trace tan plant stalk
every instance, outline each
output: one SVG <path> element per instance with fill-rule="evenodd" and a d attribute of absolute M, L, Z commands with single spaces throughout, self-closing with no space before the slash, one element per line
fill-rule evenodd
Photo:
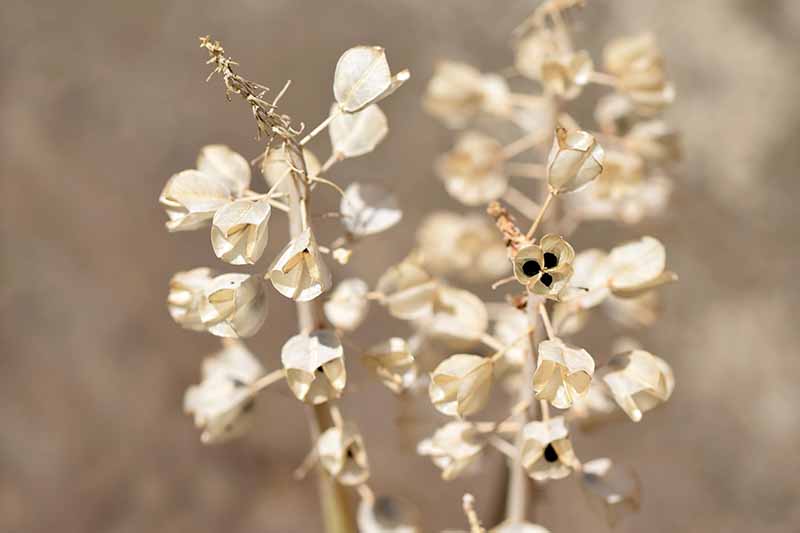
<path fill-rule="evenodd" d="M 231 94 L 238 94 L 249 103 L 258 127 L 259 136 L 268 136 L 266 151 L 272 149 L 276 142 L 292 154 L 291 160 L 300 168 L 294 168 L 289 182 L 288 213 L 290 237 L 295 239 L 309 223 L 308 218 L 307 174 L 301 147 L 296 137 L 299 131 L 292 129 L 289 117 L 275 113 L 275 104 L 263 100 L 264 88 L 243 78 L 232 70 L 233 61 L 226 57 L 221 44 L 206 37 L 201 39 L 201 45 L 209 51 L 209 63 L 216 65 L 215 71 L 222 75 L 229 99 Z M 353 533 L 357 531 L 346 488 L 336 481 L 318 464 L 319 490 L 325 533 Z M 306 302 L 296 301 L 299 331 L 309 333 L 323 325 L 320 299 Z M 324 431 L 334 426 L 330 402 L 306 407 L 312 442 Z"/>

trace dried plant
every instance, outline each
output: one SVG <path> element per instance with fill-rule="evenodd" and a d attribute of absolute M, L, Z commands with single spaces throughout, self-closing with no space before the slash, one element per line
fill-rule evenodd
<path fill-rule="evenodd" d="M 257 395 L 282 380 L 308 411 L 312 443 L 298 477 L 317 465 L 326 532 L 408 533 L 421 531 L 414 505 L 395 498 L 376 497 L 370 487 L 367 447 L 358 427 L 337 405 L 346 388 L 353 332 L 365 322 L 372 301 L 411 327 L 409 337 L 398 335 L 356 354 L 376 378 L 401 399 L 423 394 L 448 421 L 416 447 L 419 454 L 430 457 L 446 481 L 475 471 L 482 455 L 493 449 L 506 456 L 510 471 L 504 520 L 489 533 L 544 532 L 545 528 L 527 522 L 528 485 L 575 476 L 581 483 L 589 503 L 613 525 L 627 512 L 638 508 L 640 484 L 633 471 L 604 457 L 583 462 L 569 437 L 572 429 L 588 430 L 625 414 L 635 422 L 671 396 L 675 381 L 667 363 L 624 338 L 605 364 L 597 364 L 589 351 L 566 342 L 598 308 L 625 326 L 650 325 L 657 317 L 658 287 L 677 278 L 667 269 L 664 245 L 649 236 L 605 250 L 575 250 L 568 239 L 585 222 L 606 219 L 629 225 L 664 209 L 671 186 L 666 174 L 677 155 L 676 134 L 657 116 L 674 98 L 659 51 L 650 35 L 615 40 L 604 49 L 604 71 L 596 70 L 588 50 L 575 50 L 567 21 L 581 0 L 547 0 L 514 32 L 515 68 L 488 75 L 462 63 L 440 63 L 424 97 L 424 108 L 452 129 L 468 128 L 434 166 L 451 197 L 482 212 L 436 212 L 420 224 L 417 247 L 372 284 L 354 277 L 335 283 L 325 261 L 347 264 L 361 240 L 393 227 L 402 216 L 394 198 L 376 184 L 352 184 L 344 188 L 325 176 L 338 161 L 370 153 L 388 134 L 388 120 L 377 104 L 410 78 L 407 70 L 393 75 L 382 48 L 359 46 L 346 51 L 336 65 L 333 84 L 334 102 L 328 117 L 307 134 L 277 107 L 288 86 L 269 102 L 267 88 L 243 78 L 218 42 L 201 38 L 214 74 L 222 78 L 228 99 L 238 95 L 250 105 L 265 150 L 256 160 L 268 186 L 266 194 L 251 191 L 251 163 L 224 145 L 203 147 L 195 168 L 171 176 L 159 198 L 169 214 L 169 232 L 211 227 L 212 250 L 219 259 L 233 265 L 259 265 L 267 247 L 272 209 L 288 214 L 289 239 L 262 274 L 214 273 L 207 267 L 177 273 L 170 283 L 168 306 L 180 326 L 222 337 L 222 350 L 204 360 L 202 382 L 186 391 L 185 410 L 194 416 L 205 443 L 218 443 L 243 434 L 253 419 Z M 263 365 L 240 340 L 257 332 L 267 315 L 267 281 L 281 296 L 295 301 L 299 331 L 281 346 L 281 362 Z M 342 235 L 327 245 L 316 241 L 309 202 L 324 186 L 339 193 Z M 590 83 L 610 89 L 595 108 L 597 131 L 581 130 L 568 108 Z M 452 283 L 458 278 L 473 283 L 491 282 L 495 291 L 511 288 L 499 302 L 487 302 Z M 508 394 L 506 412 L 491 420 L 476 419 L 492 396 Z M 323 164 L 305 146 L 328 129 L 332 153 Z M 462 501 L 471 533 L 486 532 L 469 494 Z M 527 181 L 539 196 L 512 185 L 516 177 Z M 349 508 L 348 490 L 361 498 L 356 514 Z M 538 85 L 539 91 L 524 87 L 525 79 Z M 531 220 L 521 228 L 515 220 L 521 216 Z M 503 140 L 521 128 L 521 138 Z"/>

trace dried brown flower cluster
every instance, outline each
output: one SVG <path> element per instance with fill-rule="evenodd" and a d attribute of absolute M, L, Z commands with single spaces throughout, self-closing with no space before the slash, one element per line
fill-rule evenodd
<path fill-rule="evenodd" d="M 187 390 L 184 405 L 202 431 L 202 442 L 218 443 L 243 434 L 253 419 L 259 393 L 282 380 L 311 416 L 313 445 L 298 475 L 317 465 L 327 489 L 321 490 L 326 532 L 411 533 L 420 531 L 413 504 L 373 496 L 366 444 L 355 422 L 340 411 L 337 400 L 347 391 L 349 357 L 354 355 L 395 395 L 427 395 L 433 408 L 449 420 L 416 447 L 419 454 L 430 457 L 446 480 L 476 472 L 480 457 L 492 448 L 507 456 L 510 470 L 506 520 L 487 531 L 541 533 L 546 529 L 526 522 L 527 479 L 542 483 L 572 476 L 581 480 L 588 498 L 613 523 L 638 505 L 639 481 L 629 470 L 605 458 L 582 462 L 570 439 L 570 430 L 594 427 L 623 413 L 635 421 L 670 397 L 675 381 L 665 361 L 631 344 L 599 365 L 589 351 L 566 342 L 598 308 L 625 326 L 649 325 L 657 318 L 658 287 L 677 278 L 667 270 L 664 245 L 649 236 L 605 250 L 575 250 L 568 238 L 583 222 L 604 219 L 630 224 L 662 210 L 670 192 L 667 170 L 677 154 L 675 133 L 657 116 L 675 96 L 652 36 L 626 38 L 610 43 L 604 51 L 604 71 L 597 70 L 588 51 L 574 49 L 564 13 L 582 5 L 580 0 L 547 0 L 515 32 L 515 73 L 484 74 L 462 63 L 442 62 L 428 86 L 423 106 L 449 128 L 464 129 L 451 150 L 435 162 L 436 171 L 451 197 L 476 212 L 435 212 L 418 227 L 418 247 L 371 284 L 355 277 L 334 282 L 328 262 L 346 263 L 358 255 L 357 242 L 393 227 L 403 216 L 394 198 L 378 185 L 354 183 L 344 189 L 327 176 L 337 161 L 369 154 L 388 134 L 388 120 L 377 104 L 410 78 L 407 70 L 392 75 L 383 48 L 360 46 L 345 51 L 334 68 L 332 108 L 327 118 L 307 134 L 277 109 L 286 88 L 270 101 L 267 88 L 243 78 L 217 41 L 200 39 L 215 73 L 224 82 L 228 99 L 239 95 L 250 107 L 266 149 L 257 159 L 267 192 L 253 192 L 251 162 L 224 145 L 208 145 L 200 151 L 195 168 L 172 175 L 159 198 L 167 213 L 169 232 L 210 228 L 211 247 L 217 258 L 230 265 L 265 265 L 258 273 L 216 273 L 205 267 L 177 273 L 170 282 L 168 304 L 171 316 L 180 326 L 222 337 L 222 349 L 204 361 L 201 383 Z M 267 319 L 268 286 L 296 303 L 299 331 L 280 348 L 280 363 L 262 365 L 241 339 L 254 335 Z M 355 355 L 347 337 L 364 323 L 375 303 L 409 327 L 409 335 L 392 337 Z M 326 244 L 316 240 L 309 201 L 324 186 L 340 194 L 341 236 Z M 567 109 L 589 83 L 609 88 L 596 109 L 597 131 L 582 130 Z M 290 236 L 265 264 L 273 209 L 289 217 Z M 454 279 L 512 287 L 502 302 L 489 302 L 453 284 Z M 507 412 L 492 421 L 476 419 L 492 396 L 508 394 Z M 328 129 L 331 154 L 322 164 L 306 146 Z M 471 533 L 484 531 L 470 495 L 463 502 Z M 481 115 L 497 125 L 492 136 L 472 126 Z M 357 514 L 347 507 L 347 489 L 356 491 L 361 501 Z M 539 89 L 511 91 L 519 76 L 533 82 Z M 514 185 L 515 178 L 525 178 L 540 197 Z M 516 140 L 502 140 L 514 129 L 523 131 Z M 523 228 L 516 221 L 519 216 L 531 219 Z"/>

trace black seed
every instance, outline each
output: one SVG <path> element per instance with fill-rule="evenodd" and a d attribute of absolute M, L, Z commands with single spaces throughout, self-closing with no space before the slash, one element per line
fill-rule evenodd
<path fill-rule="evenodd" d="M 541 268 L 537 261 L 532 260 L 528 260 L 523 263 L 522 268 L 523 273 L 528 277 L 532 277 L 536 275 L 541 271 Z"/>
<path fill-rule="evenodd" d="M 556 267 L 558 264 L 558 257 L 554 254 L 550 252 L 546 252 L 544 255 L 544 264 L 545 268 L 550 269 Z"/>
<path fill-rule="evenodd" d="M 552 463 L 558 461 L 558 455 L 555 449 L 552 444 L 548 444 L 544 451 L 544 457 L 546 461 Z"/>
<path fill-rule="evenodd" d="M 352 459 L 354 458 L 354 454 L 351 448 L 348 448 L 346 454 L 347 458 Z"/>
<path fill-rule="evenodd" d="M 551 275 L 547 273 L 544 273 L 541 277 L 540 279 L 543 284 L 548 287 L 550 287 L 551 283 L 552 283 L 553 279 Z"/>
<path fill-rule="evenodd" d="M 324 374 L 324 371 L 322 367 L 321 366 L 316 368 L 315 372 L 319 374 Z"/>

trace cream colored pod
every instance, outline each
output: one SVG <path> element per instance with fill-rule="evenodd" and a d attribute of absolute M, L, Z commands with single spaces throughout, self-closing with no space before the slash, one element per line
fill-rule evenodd
<path fill-rule="evenodd" d="M 197 170 L 217 180 L 226 186 L 236 198 L 241 197 L 249 188 L 251 180 L 251 170 L 249 162 L 242 156 L 225 145 L 207 145 L 201 149 L 197 162 Z"/>
<path fill-rule="evenodd" d="M 327 330 L 319 330 L 308 335 L 300 334 L 289 339 L 284 345 L 281 351 L 281 358 L 286 374 L 287 382 L 294 395 L 301 401 L 317 405 L 339 397 L 346 384 L 346 373 L 341 342 L 334 332 Z"/>
<path fill-rule="evenodd" d="M 607 458 L 599 458 L 587 462 L 582 465 L 581 478 L 581 485 L 585 496 L 592 510 L 604 517 L 610 527 L 614 527 L 626 515 L 637 512 L 640 506 L 640 496 L 641 492 L 639 478 L 631 468 L 616 464 Z"/>
<path fill-rule="evenodd" d="M 557 300 L 568 284 L 573 274 L 572 262 L 575 257 L 575 252 L 571 245 L 557 234 L 547 234 L 536 244 L 532 244 L 519 249 L 513 259 L 514 276 L 519 282 L 527 287 L 530 292 L 550 299 Z"/>
<path fill-rule="evenodd" d="M 416 507 L 404 499 L 393 497 L 380 496 L 374 499 L 362 498 L 359 504 L 357 512 L 357 523 L 360 533 L 421 533 L 419 526 L 419 513 Z"/>
<path fill-rule="evenodd" d="M 201 317 L 209 332 L 220 337 L 248 337 L 254 335 L 264 322 L 267 312 L 267 301 L 262 280 L 257 276 L 240 273 L 230 273 L 215 277 L 207 285 L 204 293 L 205 303 L 201 312 Z"/>
<path fill-rule="evenodd" d="M 411 77 L 408 70 L 402 70 L 393 77 L 383 48 L 375 46 L 357 46 L 346 51 L 339 59 L 335 69 L 333 90 L 335 99 L 342 111 L 349 113 L 354 113 L 384 98 L 392 93 Z"/>
<path fill-rule="evenodd" d="M 169 219 L 166 224 L 167 229 L 171 232 L 192 230 L 204 227 L 218 209 L 230 202 L 232 198 L 232 193 L 225 183 L 212 176 L 196 170 L 185 170 L 172 176 L 167 182 L 159 198 L 159 202 L 165 207 Z"/>
<path fill-rule="evenodd" d="M 306 148 L 303 149 L 303 162 L 298 161 L 296 153 L 286 149 L 285 144 L 278 148 L 272 148 L 262 161 L 261 172 L 267 184 L 270 188 L 275 187 L 278 192 L 288 192 L 288 182 L 287 177 L 293 169 L 299 169 L 304 162 L 307 174 L 311 177 L 320 175 L 321 167 L 319 160 L 311 151 Z"/>
<path fill-rule="evenodd" d="M 228 263 L 236 265 L 255 264 L 261 257 L 268 241 L 268 224 L 271 213 L 271 207 L 266 198 L 256 200 L 246 199 L 240 199 L 225 205 L 216 212 L 213 218 L 211 234 L 212 246 L 217 257 Z"/>
<path fill-rule="evenodd" d="M 507 83 L 501 76 L 493 74 L 483 74 L 468 64 L 450 61 L 443 61 L 437 64 L 433 77 L 429 81 L 423 101 L 424 108 L 432 115 L 441 120 L 450 128 L 460 128 L 482 111 L 501 117 L 508 116 L 511 110 L 511 93 Z"/>
<path fill-rule="evenodd" d="M 175 322 L 185 328 L 197 331 L 206 331 L 206 326 L 202 320 L 201 311 L 205 301 L 205 289 L 212 279 L 210 268 L 200 267 L 188 271 L 176 273 L 171 279 L 169 285 L 169 291 L 167 300 L 169 313 Z"/>
<path fill-rule="evenodd" d="M 296 301 L 311 301 L 330 288 L 332 284 L 332 276 L 322 258 L 310 228 L 307 228 L 290 242 L 279 254 L 271 266 L 267 274 L 274 288 L 283 295 Z"/>
<path fill-rule="evenodd" d="M 604 60 L 607 70 L 618 77 L 617 85 L 636 106 L 639 113 L 649 115 L 657 113 L 673 102 L 675 97 L 674 86 L 667 81 L 663 57 L 652 34 L 646 34 L 619 38 L 609 43 L 604 50 Z"/>
<path fill-rule="evenodd" d="M 388 133 L 388 122 L 386 116 L 377 105 L 373 104 L 357 112 L 351 113 L 339 113 L 339 106 L 334 103 L 330 113 L 334 117 L 329 126 L 329 133 L 334 153 L 341 158 L 352 158 L 364 155 L 372 152 Z"/>
<path fill-rule="evenodd" d="M 361 324 L 367 315 L 369 303 L 367 296 L 369 289 L 367 285 L 363 280 L 356 278 L 349 278 L 339 282 L 323 306 L 324 313 L 329 322 L 337 329 L 345 331 L 353 331 Z"/>
<path fill-rule="evenodd" d="M 422 268 L 412 259 L 408 258 L 386 271 L 378 280 L 376 290 L 380 295 L 380 302 L 387 307 L 390 314 L 395 317 L 404 320 L 412 320 L 431 315 L 436 295 L 437 282 Z"/>
<path fill-rule="evenodd" d="M 564 418 L 559 416 L 543 421 L 530 422 L 523 427 L 523 440 L 522 459 L 523 465 L 530 477 L 537 481 L 544 481 L 552 479 L 561 479 L 566 477 L 579 466 L 579 462 L 573 451 Z"/>
<path fill-rule="evenodd" d="M 547 178 L 551 191 L 556 194 L 576 191 L 583 187 L 596 178 L 603 170 L 604 151 L 591 134 L 581 130 L 569 130 L 557 127 L 553 144 L 547 160 Z"/>
<path fill-rule="evenodd" d="M 442 478 L 447 481 L 454 479 L 475 463 L 480 457 L 481 452 L 486 444 L 486 437 L 475 429 L 473 425 L 467 422 L 455 421 L 446 424 L 437 430 L 431 438 L 424 439 L 418 444 L 417 453 L 423 456 L 429 456 L 435 465 L 442 470 Z"/>
<path fill-rule="evenodd" d="M 594 65 L 588 52 L 584 50 L 575 53 L 555 54 L 548 57 L 541 63 L 541 81 L 547 93 L 569 100 L 576 98 L 580 94 L 582 87 L 587 84 L 594 69 Z"/>
<path fill-rule="evenodd" d="M 515 65 L 518 71 L 524 76 L 534 80 L 540 80 L 542 76 L 542 66 L 547 59 L 558 54 L 559 50 L 558 44 L 553 32 L 547 29 L 539 29 L 536 31 L 531 32 L 516 43 Z"/>
<path fill-rule="evenodd" d="M 555 408 L 566 409 L 570 407 L 576 399 L 584 397 L 588 392 L 595 368 L 595 362 L 589 353 L 585 350 L 568 346 L 561 339 L 543 340 L 538 347 L 537 367 L 533 377 L 533 386 L 537 399 L 549 401 Z"/>
<path fill-rule="evenodd" d="M 489 398 L 492 384 L 494 364 L 491 358 L 467 354 L 457 354 L 449 357 L 439 364 L 430 375 L 429 396 L 435 408 L 444 414 L 461 418 L 475 413 L 484 407 Z"/>
<path fill-rule="evenodd" d="M 627 353 L 614 356 L 603 369 L 602 378 L 612 393 L 617 403 L 634 422 L 639 422 L 642 418 L 644 413 L 667 401 L 670 397 L 674 389 L 675 383 L 673 372 L 666 362 L 644 350 L 634 350 Z"/>
<path fill-rule="evenodd" d="M 401 221 L 402 217 L 402 212 L 398 206 L 397 199 L 383 187 L 376 184 L 351 183 L 345 190 L 340 202 L 341 221 L 350 234 L 357 237 L 361 237 L 376 234 L 387 230 Z"/>
<path fill-rule="evenodd" d="M 633 241 L 616 247 L 611 250 L 607 259 L 609 271 L 608 285 L 612 293 L 616 296 L 626 298 L 631 298 L 640 296 L 645 292 L 669 282 L 677 280 L 677 274 L 666 270 L 666 252 L 662 243 L 653 237 L 645 236 L 637 241 Z"/>
<path fill-rule="evenodd" d="M 505 522 L 490 530 L 489 533 L 550 533 L 550 531 L 542 526 L 526 522 Z"/>
<path fill-rule="evenodd" d="M 502 196 L 507 189 L 509 179 L 504 169 L 503 162 L 505 158 L 500 143 L 494 139 L 476 131 L 468 131 L 461 135 L 452 150 L 438 158 L 435 167 L 437 174 L 443 181 L 447 192 L 458 201 L 469 206 L 483 205 Z"/>
<path fill-rule="evenodd" d="M 394 393 L 400 394 L 412 387 L 418 378 L 418 368 L 407 342 L 401 338 L 393 337 L 370 348 L 362 357 L 365 366 L 369 369 Z"/>
<path fill-rule="evenodd" d="M 482 300 L 474 294 L 464 290 L 446 286 L 440 286 L 436 289 L 432 316 L 419 319 L 416 324 L 419 330 L 425 337 L 444 343 L 453 349 L 465 349 L 477 343 L 486 332 L 489 324 L 488 313 Z"/>
<path fill-rule="evenodd" d="M 243 434 L 251 425 L 256 391 L 250 386 L 264 374 L 264 369 L 241 341 L 224 341 L 223 349 L 204 360 L 202 370 L 202 380 L 200 384 L 189 387 L 184 396 L 184 411 L 194 417 L 195 426 L 202 429 L 201 439 L 204 444 L 213 444 L 223 442 Z"/>
<path fill-rule="evenodd" d="M 349 486 L 359 485 L 367 481 L 369 477 L 369 468 L 363 439 L 354 424 L 347 422 L 341 427 L 332 427 L 321 434 L 317 442 L 317 452 L 320 463 L 325 470 L 342 485 Z"/>

